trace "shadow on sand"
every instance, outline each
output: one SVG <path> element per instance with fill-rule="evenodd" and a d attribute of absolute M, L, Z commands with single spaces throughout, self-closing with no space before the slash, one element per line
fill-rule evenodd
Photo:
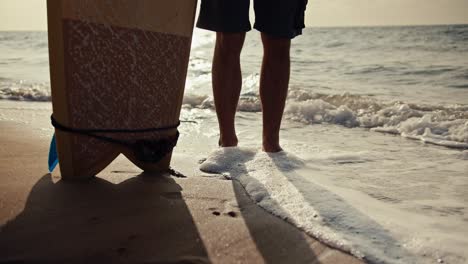
<path fill-rule="evenodd" d="M 129 179 L 119 184 L 113 184 L 97 177 L 84 183 L 53 182 L 50 174 L 45 174 L 32 188 L 23 212 L 0 229 L 0 263 L 156 263 L 209 263 L 208 255 L 189 211 L 181 195 L 181 187 L 170 177 L 154 177 L 141 175 Z"/>
<path fill-rule="evenodd" d="M 114 184 L 98 177 L 86 182 L 73 182 L 59 181 L 55 183 L 51 175 L 46 173 L 36 182 L 29 193 L 25 207 L 19 215 L 0 228 L 0 263 L 210 263 L 211 261 L 188 207 L 182 196 L 182 188 L 173 178 L 157 175 L 138 175 L 118 184 Z M 317 257 L 310 246 L 314 241 L 291 225 L 261 209 L 250 200 L 242 186 L 237 182 L 232 183 L 242 217 L 250 234 L 250 237 L 265 263 L 307 263 L 318 262 Z M 237 250 L 235 246 L 222 250 Z M 238 260 L 248 262 L 248 258 Z M 227 247 L 221 244 L 220 248 Z"/>

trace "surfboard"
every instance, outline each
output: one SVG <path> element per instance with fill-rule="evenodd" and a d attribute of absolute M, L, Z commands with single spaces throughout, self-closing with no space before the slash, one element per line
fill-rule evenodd
<path fill-rule="evenodd" d="M 84 179 L 95 176 L 106 167 L 121 153 L 144 171 L 159 172 L 167 170 L 171 159 L 173 143 L 177 140 L 177 131 L 187 71 L 197 0 L 47 0 L 51 89 L 56 142 L 62 179 Z M 156 154 L 156 158 L 151 158 L 151 154 Z"/>

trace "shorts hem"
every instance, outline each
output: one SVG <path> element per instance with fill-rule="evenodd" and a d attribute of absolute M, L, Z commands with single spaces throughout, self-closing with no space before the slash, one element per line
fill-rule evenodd
<path fill-rule="evenodd" d="M 278 38 L 282 38 L 293 39 L 298 36 L 301 35 L 302 35 L 303 28 L 299 28 L 287 31 L 271 30 L 265 27 L 260 26 L 256 24 L 254 25 L 254 29 L 258 30 L 259 32 L 264 33 L 271 36 Z"/>
<path fill-rule="evenodd" d="M 250 25 L 242 28 L 235 28 L 217 27 L 212 25 L 208 25 L 200 23 L 197 23 L 196 26 L 198 28 L 215 32 L 234 33 L 242 33 L 250 31 L 252 28 Z"/>

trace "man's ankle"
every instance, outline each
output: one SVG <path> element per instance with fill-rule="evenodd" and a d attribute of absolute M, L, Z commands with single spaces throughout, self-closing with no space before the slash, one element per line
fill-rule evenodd
<path fill-rule="evenodd" d="M 218 142 L 218 145 L 221 147 L 236 147 L 238 145 L 238 141 L 237 137 L 232 137 L 234 138 L 220 138 Z"/>
<path fill-rule="evenodd" d="M 271 153 L 279 152 L 283 150 L 280 145 L 278 141 L 268 141 L 264 140 L 263 143 L 263 151 Z"/>
<path fill-rule="evenodd" d="M 264 145 L 262 149 L 264 152 L 271 153 L 275 153 L 283 151 L 283 150 L 279 145 L 275 146 L 268 146 Z"/>

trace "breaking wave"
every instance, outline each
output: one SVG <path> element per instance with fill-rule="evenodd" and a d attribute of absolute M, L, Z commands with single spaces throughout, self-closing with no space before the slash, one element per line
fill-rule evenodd
<path fill-rule="evenodd" d="M 302 90 L 290 90 L 284 116 L 288 119 L 306 124 L 318 124 L 325 123 L 341 125 L 350 128 L 359 127 L 366 128 L 372 131 L 400 135 L 407 138 L 420 140 L 424 142 L 452 148 L 468 149 L 468 105 L 432 105 L 414 104 L 398 101 L 385 102 L 379 101 L 369 96 L 357 95 L 346 93 L 339 95 L 318 94 Z M 238 111 L 249 112 L 261 112 L 261 103 L 258 94 L 249 92 L 242 95 L 239 102 Z M 213 97 L 187 94 L 184 99 L 184 108 L 191 108 L 214 109 Z"/>
<path fill-rule="evenodd" d="M 50 83 L 40 83 L 24 81 L 14 81 L 7 79 L 0 78 L 0 99 L 12 100 L 19 101 L 40 101 L 44 102 L 47 101 L 51 101 L 50 87 Z"/>
<path fill-rule="evenodd" d="M 468 149 L 468 105 L 440 105 L 414 104 L 401 101 L 380 101 L 370 96 L 359 95 L 346 93 L 340 94 L 321 94 L 299 89 L 290 89 L 285 111 L 285 118 L 310 125 L 324 123 L 340 125 L 351 128 L 357 127 L 366 128 L 376 132 L 400 135 L 407 138 L 419 140 L 423 142 L 453 148 Z M 0 79 L 0 99 L 24 101 L 51 101 L 50 87 L 48 83 L 34 83 L 23 81 L 11 81 L 7 79 Z M 247 89 L 241 96 L 238 107 L 238 111 L 245 112 L 261 112 L 261 104 L 259 94 L 253 89 Z M 183 102 L 184 108 L 214 109 L 213 97 L 206 95 L 199 95 L 187 93 Z M 245 80 L 246 86 L 253 87 L 257 85 L 254 78 Z"/>

